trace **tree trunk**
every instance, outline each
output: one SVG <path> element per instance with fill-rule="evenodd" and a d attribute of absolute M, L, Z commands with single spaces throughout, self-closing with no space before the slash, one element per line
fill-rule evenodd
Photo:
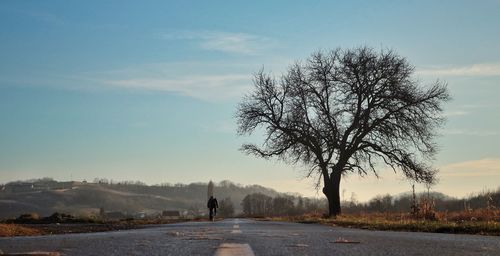
<path fill-rule="evenodd" d="M 330 217 L 339 215 L 341 213 L 340 198 L 340 187 L 341 173 L 337 171 L 333 171 L 330 178 L 328 183 L 326 183 L 323 189 L 323 192 L 327 198 L 328 202 L 329 214 Z"/>

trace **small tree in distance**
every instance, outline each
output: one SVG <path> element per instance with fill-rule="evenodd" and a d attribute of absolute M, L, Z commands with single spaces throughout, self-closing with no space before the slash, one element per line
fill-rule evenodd
<path fill-rule="evenodd" d="M 383 51 L 377 52 L 367 46 L 353 49 L 314 53 L 305 63 L 296 63 L 278 80 L 262 71 L 256 74 L 254 80 L 254 91 L 243 99 L 237 110 L 238 130 L 239 135 L 251 134 L 260 127 L 264 129 L 265 139 L 262 145 L 246 144 L 241 147 L 244 152 L 266 158 L 275 157 L 291 164 L 302 164 L 309 168 L 308 176 L 318 175 L 318 186 L 323 183 L 323 192 L 328 200 L 330 217 L 341 213 L 339 192 L 341 176 L 353 173 L 363 176 L 371 172 L 377 176 L 376 164 L 384 164 L 390 166 L 394 171 L 399 170 L 409 179 L 419 182 L 432 182 L 436 172 L 428 163 L 436 154 L 436 147 L 433 141 L 436 128 L 440 126 L 444 120 L 441 114 L 443 105 L 450 97 L 445 83 L 437 81 L 426 88 L 412 78 L 414 69 L 405 58 L 401 57 L 392 51 Z"/>
<path fill-rule="evenodd" d="M 219 202 L 219 209 L 218 211 L 220 216 L 223 217 L 231 217 L 233 216 L 235 212 L 233 203 L 231 199 L 232 198 L 226 197 L 228 198 L 225 198 Z"/>

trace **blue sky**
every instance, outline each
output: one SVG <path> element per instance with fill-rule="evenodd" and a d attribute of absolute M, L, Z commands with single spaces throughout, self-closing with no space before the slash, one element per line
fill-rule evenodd
<path fill-rule="evenodd" d="M 166 182 L 189 182 L 227 179 L 244 184 L 262 184 L 279 190 L 314 195 L 313 180 L 304 179 L 302 168 L 243 155 L 238 149 L 242 142 L 259 141 L 259 137 L 242 138 L 235 135 L 235 106 L 251 88 L 251 75 L 262 68 L 278 75 L 296 60 L 306 59 L 315 50 L 367 45 L 377 48 L 394 49 L 416 66 L 415 76 L 425 84 L 438 79 L 447 81 L 454 100 L 446 106 L 447 123 L 438 140 L 441 150 L 434 164 L 441 169 L 440 182 L 434 189 L 458 196 L 500 186 L 500 173 L 500 83 L 500 1 L 311 1 L 307 2 L 283 1 L 146 1 L 0 1 L 0 182 L 37 177 L 51 177 L 64 180 L 103 177 L 116 180 L 141 180 L 151 184 Z M 382 179 L 346 177 L 343 186 L 347 193 L 355 192 L 361 201 L 375 194 L 404 192 L 409 189 L 408 183 L 388 170 L 381 170 Z"/>

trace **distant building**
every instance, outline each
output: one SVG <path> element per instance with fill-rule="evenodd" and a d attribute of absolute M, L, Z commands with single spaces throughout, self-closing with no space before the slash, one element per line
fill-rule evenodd
<path fill-rule="evenodd" d="M 41 183 L 35 183 L 32 185 L 32 189 L 38 191 L 46 190 L 50 190 L 52 188 L 49 185 Z"/>
<path fill-rule="evenodd" d="M 139 219 L 143 219 L 147 217 L 147 213 L 143 211 L 139 212 L 138 212 L 133 215 L 134 218 Z"/>
<path fill-rule="evenodd" d="M 184 210 L 181 212 L 181 216 L 188 219 L 190 218 L 194 218 L 200 216 L 204 216 L 204 214 L 206 214 L 204 210 Z"/>

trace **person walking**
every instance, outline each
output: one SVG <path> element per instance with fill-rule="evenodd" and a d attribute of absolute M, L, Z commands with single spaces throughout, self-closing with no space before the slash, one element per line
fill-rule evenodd
<path fill-rule="evenodd" d="M 209 217 L 211 221 L 214 221 L 214 217 L 216 214 L 217 209 L 218 207 L 218 203 L 216 198 L 212 196 L 211 195 L 207 203 L 207 207 L 209 208 Z"/>

